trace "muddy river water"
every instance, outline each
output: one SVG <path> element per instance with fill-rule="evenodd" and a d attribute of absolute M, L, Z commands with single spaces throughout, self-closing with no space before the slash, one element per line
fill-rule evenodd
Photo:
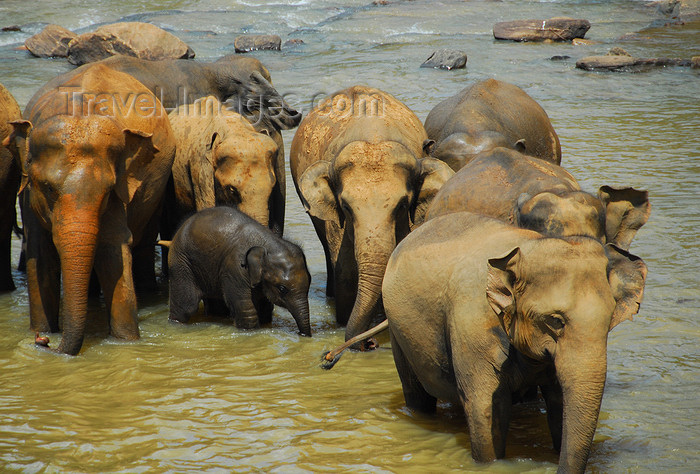
<path fill-rule="evenodd" d="M 276 52 L 254 53 L 270 70 L 276 87 L 294 106 L 308 112 L 312 99 L 361 82 L 388 91 L 411 107 L 422 121 L 435 104 L 475 81 L 493 77 L 519 85 L 546 109 L 562 141 L 563 165 L 575 175 L 585 190 L 594 192 L 602 185 L 627 185 L 649 190 L 653 214 L 634 240 L 631 251 L 644 259 L 650 269 L 640 315 L 614 329 L 609 338 L 608 379 L 588 468 L 603 472 L 690 472 L 700 467 L 700 327 L 698 320 L 700 305 L 700 71 L 676 67 L 629 73 L 584 72 L 573 67 L 578 58 L 620 46 L 638 57 L 689 57 L 700 54 L 700 23 L 653 28 L 657 13 L 643 1 L 400 1 L 371 6 L 370 0 L 186 1 L 6 1 L 0 2 L 0 26 L 22 25 L 22 32 L 0 32 L 0 79 L 23 107 L 38 88 L 55 75 L 71 68 L 64 60 L 37 59 L 15 48 L 49 22 L 82 32 L 116 20 L 147 21 L 172 31 L 195 49 L 198 59 L 211 60 L 233 51 L 233 38 L 242 33 L 276 33 L 284 40 L 299 38 L 305 43 Z M 333 302 L 325 299 L 325 268 L 321 246 L 288 178 L 286 236 L 304 247 L 312 275 L 311 301 L 313 338 L 300 338 L 290 314 L 278 309 L 271 326 L 254 332 L 242 332 L 226 322 L 205 320 L 185 326 L 168 323 L 167 282 L 157 294 L 139 297 L 140 342 L 126 343 L 106 337 L 101 300 L 91 302 L 92 327 L 79 357 L 56 356 L 37 349 L 29 332 L 27 290 L 24 275 L 15 271 L 18 290 L 0 295 L 0 471 L 5 472 L 416 472 L 486 471 L 493 472 L 553 472 L 557 468 L 541 403 L 516 407 L 504 460 L 485 466 L 472 462 L 464 417 L 457 408 L 442 403 L 435 417 L 416 415 L 406 408 L 387 339 L 380 339 L 381 348 L 375 352 L 346 354 L 331 372 L 319 369 L 320 354 L 342 342 L 344 332 L 334 323 Z M 591 46 L 495 42 L 491 28 L 496 21 L 565 16 L 589 19 Z M 438 48 L 463 49 L 469 57 L 466 69 L 447 72 L 417 67 Z M 283 133 L 288 150 L 294 130 Z M 20 241 L 13 239 L 13 256 L 18 257 Z M 549 60 L 554 54 L 571 57 L 560 61 Z"/>

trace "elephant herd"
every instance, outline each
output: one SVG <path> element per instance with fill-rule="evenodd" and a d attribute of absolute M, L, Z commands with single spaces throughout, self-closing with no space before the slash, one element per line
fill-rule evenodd
<path fill-rule="evenodd" d="M 639 311 L 646 275 L 644 261 L 628 252 L 635 233 L 649 218 L 648 192 L 602 185 L 596 196 L 582 190 L 574 177 L 561 166 L 561 144 L 544 110 L 519 87 L 492 79 L 479 82 L 436 105 L 423 124 L 409 108 L 387 92 L 363 86 L 350 87 L 325 98 L 304 119 L 274 90 L 268 70 L 254 58 L 232 55 L 210 63 L 186 60 L 148 61 L 120 56 L 89 64 L 52 79 L 31 98 L 23 114 L 8 91 L 0 85 L 0 185 L 4 191 L 0 205 L 0 290 L 11 290 L 10 237 L 16 225 L 15 196 L 20 195 L 32 332 L 63 332 L 58 352 L 74 355 L 81 351 L 92 280 L 98 282 L 109 312 L 110 334 L 123 339 L 139 339 L 136 292 L 155 286 L 154 256 L 157 242 L 164 246 L 170 289 L 170 320 L 186 322 L 204 301 L 206 311 L 230 314 L 238 327 L 249 329 L 269 322 L 274 304 L 289 308 L 302 335 L 310 336 L 308 293 L 311 278 L 301 248 L 284 240 L 285 164 L 281 130 L 298 127 L 290 148 L 289 167 L 297 193 L 324 248 L 327 272 L 326 295 L 336 299 L 336 319 L 359 350 L 372 349 L 374 342 L 363 334 L 386 315 L 394 358 L 408 408 L 434 412 L 438 398 L 462 405 L 468 421 L 473 459 L 484 462 L 503 457 L 512 404 L 541 391 L 554 446 L 560 453 L 560 471 L 583 472 L 597 423 L 606 375 L 607 332 Z M 63 290 L 62 324 L 59 329 L 61 283 Z"/>

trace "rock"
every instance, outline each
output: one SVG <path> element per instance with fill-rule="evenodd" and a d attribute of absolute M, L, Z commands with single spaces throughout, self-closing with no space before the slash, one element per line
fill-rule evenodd
<path fill-rule="evenodd" d="M 572 45 L 575 46 L 585 46 L 599 44 L 598 42 L 590 40 L 579 38 L 574 38 L 572 41 Z"/>
<path fill-rule="evenodd" d="M 465 68 L 467 60 L 467 55 L 464 51 L 443 49 L 441 50 L 437 50 L 431 54 L 425 62 L 421 64 L 420 68 L 431 68 L 448 69 L 446 70 Z"/>
<path fill-rule="evenodd" d="M 542 41 L 546 40 L 561 41 L 570 41 L 576 38 L 583 38 L 590 27 L 590 22 L 582 19 L 560 18 L 552 18 L 548 20 L 520 20 L 496 23 L 493 28 L 493 34 L 496 39 L 519 41 Z"/>
<path fill-rule="evenodd" d="M 619 47 L 612 47 L 607 54 L 609 56 L 626 56 L 631 57 L 631 56 L 628 52 L 623 49 Z"/>
<path fill-rule="evenodd" d="M 71 31 L 58 25 L 53 24 L 49 24 L 39 33 L 27 39 L 24 44 L 29 52 L 35 56 L 40 57 L 67 57 L 68 44 L 78 36 Z"/>
<path fill-rule="evenodd" d="M 10 25 L 12 26 L 7 26 L 0 29 L 0 31 L 7 32 L 14 32 L 21 31 L 21 27 L 18 25 Z"/>
<path fill-rule="evenodd" d="M 283 46 L 286 48 L 287 47 L 292 47 L 304 44 L 303 40 L 297 38 L 293 38 L 286 41 Z"/>
<path fill-rule="evenodd" d="M 700 56 L 693 56 L 691 59 L 691 68 L 696 69 L 700 68 Z"/>
<path fill-rule="evenodd" d="M 104 59 L 116 54 L 122 54 L 148 60 L 179 59 L 189 59 L 194 57 L 195 53 L 188 45 L 175 36 L 156 26 L 148 23 L 134 22 L 122 22 L 103 26 L 91 33 L 82 34 L 70 42 L 68 46 L 68 59 L 72 64 L 79 65 Z"/>
<path fill-rule="evenodd" d="M 582 58 L 576 62 L 576 67 L 580 69 L 589 70 L 602 70 L 617 71 L 632 70 L 647 66 L 656 66 L 660 67 L 667 66 L 691 66 L 691 60 L 686 60 L 678 58 L 637 58 L 629 56 L 619 55 L 607 55 L 605 56 L 593 56 Z"/>
<path fill-rule="evenodd" d="M 280 50 L 281 38 L 277 35 L 243 35 L 235 38 L 234 43 L 234 48 L 237 53 L 259 50 Z"/>
<path fill-rule="evenodd" d="M 555 55 L 550 58 L 550 60 L 555 61 L 560 61 L 570 59 L 570 56 L 566 55 Z"/>

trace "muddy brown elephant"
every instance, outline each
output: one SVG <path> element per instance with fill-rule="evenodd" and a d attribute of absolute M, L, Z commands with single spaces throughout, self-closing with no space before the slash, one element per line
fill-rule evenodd
<path fill-rule="evenodd" d="M 336 322 L 346 326 L 346 340 L 366 330 L 381 308 L 380 293 L 382 279 L 387 261 L 396 244 L 407 235 L 416 220 L 421 220 L 429 201 L 454 172 L 441 161 L 423 156 L 422 144 L 427 137 L 422 125 L 413 112 L 392 96 L 379 90 L 361 86 L 355 86 L 336 93 L 322 101 L 302 122 L 292 142 L 290 157 L 291 173 L 297 190 L 324 248 L 327 266 L 327 295 L 336 297 Z"/>
<path fill-rule="evenodd" d="M 647 269 L 642 260 L 617 247 L 587 237 L 547 238 L 533 231 L 517 228 L 494 219 L 462 211 L 428 220 L 399 244 L 389 260 L 383 285 L 383 301 L 389 325 L 393 353 L 408 408 L 433 413 L 438 399 L 461 405 L 467 417 L 473 458 L 480 463 L 504 457 L 512 403 L 539 386 L 546 402 L 547 418 L 555 449 L 560 450 L 559 472 L 584 472 L 597 423 L 606 377 L 607 339 L 609 330 L 639 311 Z"/>
<path fill-rule="evenodd" d="M 427 143 L 431 156 L 446 162 L 456 171 L 465 165 L 479 153 L 498 147 L 511 148 L 559 165 L 561 161 L 561 148 L 559 139 L 544 109 L 524 91 L 515 85 L 493 79 L 488 79 L 477 83 L 444 100 L 432 109 L 425 121 L 425 128 L 429 138 L 436 143 Z"/>
<path fill-rule="evenodd" d="M 247 120 L 237 113 L 226 110 L 215 97 L 210 96 L 187 106 L 181 106 L 172 111 L 169 116 L 177 144 L 176 158 L 173 167 L 173 190 L 168 193 L 166 209 L 172 214 L 168 219 L 175 226 L 171 225 L 172 235 L 176 225 L 193 212 L 219 205 L 235 207 L 281 236 L 283 230 L 285 198 L 285 191 L 280 185 L 286 181 L 277 178 L 284 170 L 284 156 L 279 156 L 278 146 L 270 136 L 256 131 Z"/>
<path fill-rule="evenodd" d="M 426 219 L 454 212 L 467 211 L 497 218 L 520 227 L 531 229 L 552 237 L 562 237 L 579 235 L 592 237 L 604 243 L 613 243 L 627 251 L 637 231 L 647 222 L 650 212 L 648 193 L 630 187 L 620 188 L 602 186 L 596 196 L 583 191 L 573 176 L 561 167 L 507 148 L 496 148 L 480 154 L 456 173 L 436 195 L 428 210 Z"/>
<path fill-rule="evenodd" d="M 0 83 L 0 187 L 1 191 L 0 196 L 0 291 L 11 291 L 15 289 L 11 271 L 12 267 L 11 258 L 11 245 L 12 233 L 17 221 L 16 208 L 17 194 L 20 184 L 20 174 L 19 160 L 16 149 L 8 139 L 12 131 L 12 127 L 9 122 L 21 119 L 21 111 L 15 99 L 4 86 Z"/>
<path fill-rule="evenodd" d="M 93 267 L 98 278 L 110 317 L 110 333 L 119 339 L 137 339 L 139 335 L 136 300 L 132 272 L 132 247 L 140 245 L 153 250 L 157 229 L 157 214 L 175 155 L 175 143 L 166 112 L 153 94 L 131 76 L 110 69 L 103 65 L 90 65 L 63 76 L 65 80 L 52 89 L 44 89 L 32 99 L 33 107 L 25 112 L 27 120 L 15 121 L 11 138 L 17 144 L 27 178 L 23 213 L 27 244 L 27 270 L 31 327 L 33 331 L 58 332 L 61 280 L 63 288 L 62 338 L 57 352 L 75 355 L 81 350 L 86 323 L 88 287 Z"/>

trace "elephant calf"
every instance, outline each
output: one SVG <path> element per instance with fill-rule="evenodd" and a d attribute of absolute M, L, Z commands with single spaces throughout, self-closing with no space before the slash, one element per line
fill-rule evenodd
<path fill-rule="evenodd" d="M 271 321 L 273 303 L 289 310 L 296 322 L 301 335 L 311 336 L 308 295 L 311 277 L 308 271 L 303 251 L 297 246 L 279 237 L 243 213 L 233 208 L 223 206 L 204 210 L 187 219 L 175 235 L 169 246 L 168 262 L 170 278 L 170 320 L 185 322 L 198 311 L 200 301 L 223 300 L 238 328 L 250 329 Z"/>
<path fill-rule="evenodd" d="M 168 114 L 178 146 L 172 172 L 173 188 L 166 198 L 170 235 L 186 216 L 200 210 L 218 205 L 234 206 L 281 236 L 284 220 L 285 191 L 281 186 L 285 181 L 277 178 L 284 173 L 284 157 L 278 154 L 279 149 L 274 140 L 264 133 L 258 133 L 245 118 L 238 114 L 225 109 L 215 97 L 210 96 L 189 106 L 180 106 Z"/>
<path fill-rule="evenodd" d="M 431 156 L 446 162 L 455 172 L 465 165 L 479 153 L 498 147 L 506 147 L 522 151 L 541 159 L 557 164 L 561 163 L 561 148 L 559 139 L 546 113 L 540 105 L 520 88 L 514 85 L 493 79 L 489 79 L 474 84 L 455 95 L 444 100 L 432 109 L 425 121 L 425 128 L 429 138 L 435 142 L 434 146 L 430 143 L 425 144 L 431 151 Z"/>
<path fill-rule="evenodd" d="M 395 363 L 400 378 L 407 407 L 433 413 L 438 398 L 462 405 L 467 418 L 473 459 L 482 462 L 504 457 L 512 402 L 539 385 L 547 406 L 547 417 L 555 448 L 560 451 L 559 472 L 584 472 L 596 427 L 606 376 L 606 351 L 608 331 L 638 312 L 647 271 L 642 260 L 611 244 L 604 245 L 589 237 L 547 238 L 534 231 L 516 228 L 497 220 L 461 211 L 429 220 L 399 243 L 388 263 L 382 289 Z"/>
<path fill-rule="evenodd" d="M 601 187 L 597 197 L 581 190 L 575 178 L 563 168 L 507 148 L 496 148 L 480 154 L 456 173 L 438 192 L 428 209 L 426 220 L 448 213 L 466 211 L 489 216 L 554 237 L 562 237 L 578 235 L 593 237 L 604 243 L 612 243 L 627 250 L 637 230 L 648 221 L 650 210 L 647 192 L 629 187 L 625 188 Z"/>

